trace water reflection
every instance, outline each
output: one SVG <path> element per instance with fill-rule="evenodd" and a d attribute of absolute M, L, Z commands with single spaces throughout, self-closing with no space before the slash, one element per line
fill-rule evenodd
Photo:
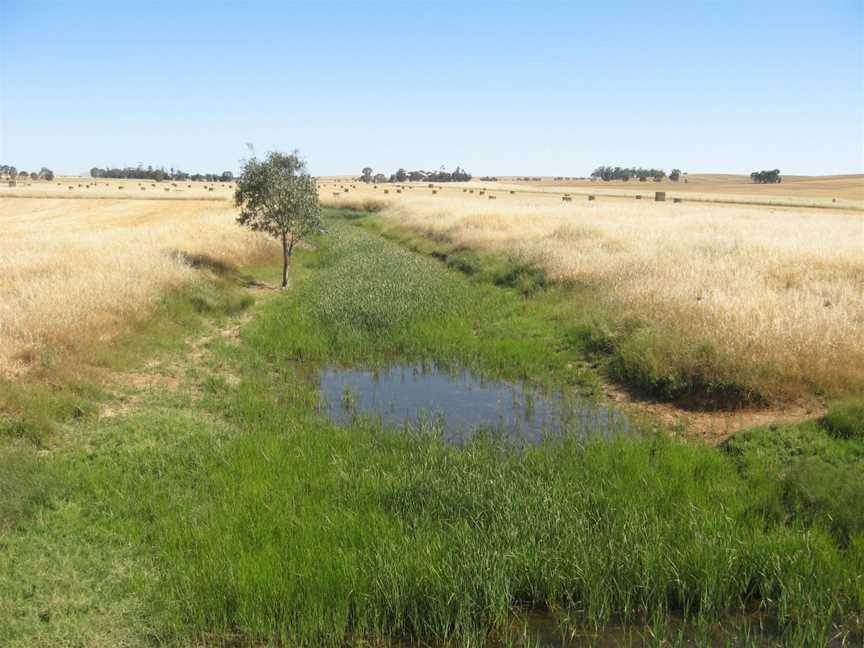
<path fill-rule="evenodd" d="M 581 435 L 600 434 L 606 437 L 629 431 L 629 421 L 620 411 L 600 405 L 590 400 L 561 392 L 546 394 L 523 384 L 484 380 L 469 370 L 447 371 L 436 365 L 413 364 L 392 366 L 384 369 L 328 368 L 321 371 L 320 386 L 324 407 L 332 419 L 341 424 L 348 424 L 358 416 L 372 416 L 385 427 L 414 426 L 430 426 L 438 429 L 447 441 L 462 445 L 479 433 L 500 435 L 519 444 L 535 444 L 548 437 L 568 433 Z"/>

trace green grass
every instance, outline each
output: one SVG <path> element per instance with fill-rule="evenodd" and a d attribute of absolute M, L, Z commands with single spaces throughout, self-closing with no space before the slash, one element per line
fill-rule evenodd
<path fill-rule="evenodd" d="M 864 397 L 846 399 L 832 404 L 825 416 L 823 423 L 825 428 L 834 436 L 838 438 L 864 440 Z"/>
<path fill-rule="evenodd" d="M 247 277 L 234 270 L 218 267 L 191 286 L 165 294 L 151 314 L 130 323 L 127 331 L 109 344 L 90 344 L 64 349 L 47 349 L 41 353 L 38 361 L 25 376 L 14 380 L 0 380 L 0 437 L 24 438 L 39 445 L 48 441 L 63 424 L 79 419 L 91 417 L 109 397 L 105 385 L 105 376 L 140 366 L 143 359 L 151 360 L 177 354 L 182 350 L 186 337 L 202 328 L 205 321 L 216 322 L 237 314 L 250 306 L 253 300 L 239 285 Z"/>
<path fill-rule="evenodd" d="M 602 637 L 606 625 L 654 632 L 654 642 L 706 644 L 713 635 L 743 644 L 820 645 L 836 635 L 860 642 L 864 607 L 864 534 L 856 516 L 864 443 L 835 422 L 849 420 L 847 404 L 836 407 L 823 422 L 755 430 L 737 437 L 722 450 L 652 434 L 608 441 L 571 439 L 521 451 L 483 438 L 462 449 L 447 445 L 430 429 L 398 433 L 364 422 L 339 429 L 316 412 L 317 386 L 305 376 L 320 364 L 424 359 L 465 364 L 506 379 L 520 377 L 589 389 L 597 382 L 591 353 L 605 353 L 603 311 L 590 309 L 577 321 L 561 288 L 536 284 L 529 270 L 488 274 L 489 264 L 471 273 L 410 251 L 363 228 L 365 218 L 341 219 L 330 216 L 327 235 L 296 256 L 290 291 L 256 307 L 238 345 L 215 336 L 199 363 L 184 368 L 182 389 L 149 389 L 130 412 L 105 421 L 88 416 L 63 420 L 61 443 L 46 455 L 19 438 L 0 452 L 0 493 L 16 492 L 0 504 L 0 620 L 0 645 L 385 645 L 389 642 L 522 643 L 512 617 L 532 609 L 553 613 L 565 633 L 578 628 Z M 202 309 L 190 298 L 190 331 L 231 309 Z M 177 337 L 148 342 L 171 358 Z M 810 460 L 829 472 L 811 472 Z"/>

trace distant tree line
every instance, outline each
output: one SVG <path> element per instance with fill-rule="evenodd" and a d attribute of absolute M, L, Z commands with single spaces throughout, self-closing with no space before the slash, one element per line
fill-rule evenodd
<path fill-rule="evenodd" d="M 757 171 L 750 174 L 751 180 L 755 183 L 766 184 L 777 183 L 781 183 L 782 179 L 781 178 L 779 169 L 769 170 Z"/>
<path fill-rule="evenodd" d="M 19 179 L 24 180 L 24 179 L 52 181 L 55 177 L 53 171 L 44 166 L 38 171 L 28 172 L 24 170 L 18 170 L 15 166 L 3 164 L 0 164 L 0 176 L 11 182 L 15 182 Z"/>
<path fill-rule="evenodd" d="M 425 171 L 421 170 L 411 171 L 407 171 L 402 167 L 388 177 L 381 173 L 375 174 L 371 167 L 366 167 L 362 170 L 361 175 L 357 180 L 365 183 L 404 182 L 408 181 L 415 182 L 451 182 L 468 181 L 472 178 L 471 174 L 457 166 L 455 170 L 451 172 L 445 171 L 443 167 L 438 171 Z"/>
<path fill-rule="evenodd" d="M 667 177 L 666 173 L 663 169 L 635 167 L 626 168 L 625 167 L 599 166 L 591 174 L 590 178 L 606 181 L 618 180 L 627 181 L 634 178 L 644 182 L 650 178 L 657 182 Z M 683 173 L 678 169 L 673 169 L 668 176 L 671 181 L 677 182 Z"/>
<path fill-rule="evenodd" d="M 95 167 L 90 169 L 90 176 L 94 178 L 133 179 L 151 180 L 159 182 L 168 180 L 183 181 L 231 182 L 235 179 L 232 171 L 225 171 L 220 174 L 212 173 L 203 174 L 199 173 L 192 174 L 184 172 L 178 169 L 170 168 L 167 172 L 164 167 L 154 169 L 151 165 L 146 168 L 140 165 L 136 167 L 112 168 L 101 168 Z"/>

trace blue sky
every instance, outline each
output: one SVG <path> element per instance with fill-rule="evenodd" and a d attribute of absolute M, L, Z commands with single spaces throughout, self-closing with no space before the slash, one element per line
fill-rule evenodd
<path fill-rule="evenodd" d="M 44 165 L 61 172 L 81 172 L 92 166 L 150 164 L 193 171 L 235 170 L 250 141 L 258 151 L 300 149 L 315 174 L 357 173 L 365 165 L 389 173 L 399 167 L 432 169 L 459 164 L 476 174 L 586 175 L 599 164 L 677 167 L 693 172 L 739 172 L 778 167 L 787 173 L 864 173 L 864 87 L 861 0 L 826 2 L 519 2 L 318 2 L 19 2 L 0 0 L 0 160 L 28 170 Z"/>

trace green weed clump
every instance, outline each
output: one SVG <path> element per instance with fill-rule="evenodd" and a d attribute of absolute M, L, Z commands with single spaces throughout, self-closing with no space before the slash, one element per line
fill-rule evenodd
<path fill-rule="evenodd" d="M 831 434 L 839 438 L 864 440 L 864 397 L 846 399 L 833 403 L 829 408 L 824 418 L 824 425 Z"/>
<path fill-rule="evenodd" d="M 827 423 L 827 417 L 822 421 L 810 421 L 799 424 L 763 427 L 740 433 L 728 440 L 724 447 L 736 460 L 746 478 L 760 487 L 756 491 L 760 496 L 752 502 L 753 508 L 769 518 L 782 523 L 794 522 L 808 525 L 817 524 L 831 531 L 837 542 L 844 546 L 858 542 L 864 537 L 864 444 L 860 438 L 837 437 Z M 830 407 L 829 411 L 843 411 L 843 403 Z"/>

